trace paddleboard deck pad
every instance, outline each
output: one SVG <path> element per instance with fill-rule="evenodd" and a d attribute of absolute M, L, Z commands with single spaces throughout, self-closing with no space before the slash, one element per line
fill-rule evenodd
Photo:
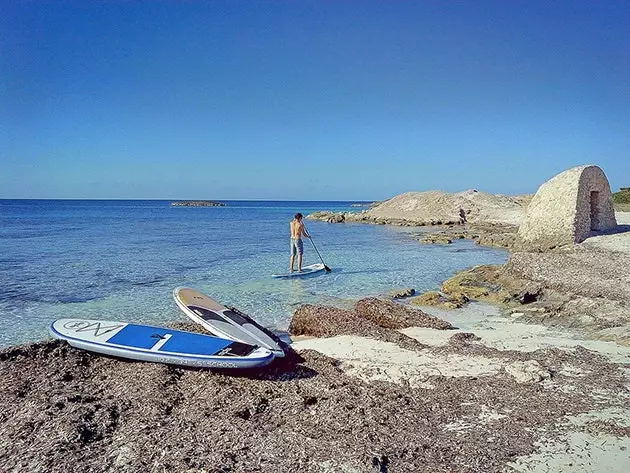
<path fill-rule="evenodd" d="M 303 267 L 301 272 L 296 271 L 287 273 L 279 274 L 272 274 L 272 277 L 277 278 L 285 278 L 300 277 L 308 275 L 319 272 L 325 269 L 325 265 L 321 263 L 318 263 Z"/>
<path fill-rule="evenodd" d="M 285 353 L 283 348 L 287 346 L 280 338 L 268 329 L 262 326 L 250 317 L 234 308 L 229 308 L 201 293 L 191 288 L 178 287 L 173 292 L 173 296 L 180 309 L 192 320 L 201 325 L 212 334 L 219 337 L 233 340 L 251 345 L 261 346 L 269 350 L 277 357 L 284 357 Z"/>
<path fill-rule="evenodd" d="M 269 349 L 207 335 L 151 326 L 114 321 L 75 319 L 58 319 L 50 325 L 50 332 L 54 337 L 68 342 L 71 346 L 94 352 L 133 360 L 164 363 L 192 367 L 217 368 L 252 368 L 264 366 L 271 362 L 274 356 Z"/>

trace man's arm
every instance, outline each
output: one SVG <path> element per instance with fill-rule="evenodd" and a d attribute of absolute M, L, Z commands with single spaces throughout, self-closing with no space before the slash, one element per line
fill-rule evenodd
<path fill-rule="evenodd" d="M 303 236 L 308 237 L 306 238 L 311 238 L 310 234 L 308 234 L 304 225 L 305 224 L 301 224 L 301 229 Z"/>

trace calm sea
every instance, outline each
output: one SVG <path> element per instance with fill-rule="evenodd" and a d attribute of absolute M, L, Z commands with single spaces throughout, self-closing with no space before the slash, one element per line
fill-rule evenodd
<path fill-rule="evenodd" d="M 277 329 L 286 329 L 296 307 L 304 303 L 319 303 L 346 306 L 359 297 L 381 294 L 398 287 L 412 287 L 419 291 L 438 288 L 441 282 L 459 270 L 475 265 L 504 263 L 508 255 L 504 251 L 476 246 L 468 241 L 459 241 L 446 247 L 419 244 L 410 235 L 419 229 L 357 224 L 333 224 L 307 220 L 306 224 L 325 262 L 334 271 L 295 280 L 272 279 L 269 275 L 289 270 L 289 222 L 297 211 L 307 214 L 317 210 L 358 210 L 347 202 L 225 201 L 226 207 L 172 207 L 170 201 L 72 200 L 0 200 L 0 346 L 41 339 L 48 336 L 48 325 L 61 316 L 147 322 L 157 324 L 185 319 L 172 299 L 172 290 L 178 286 L 194 287 L 224 304 L 236 306 L 262 323 Z M 308 240 L 305 244 L 305 265 L 320 261 Z"/>

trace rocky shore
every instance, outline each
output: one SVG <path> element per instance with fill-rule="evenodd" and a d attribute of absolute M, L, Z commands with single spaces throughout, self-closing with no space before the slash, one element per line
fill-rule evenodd
<path fill-rule="evenodd" d="M 597 232 L 582 241 L 541 250 L 523 246 L 519 228 L 531 197 L 495 196 L 476 191 L 453 194 L 434 192 L 405 194 L 357 213 L 312 215 L 327 221 L 433 226 L 432 233 L 414 230 L 409 235 L 428 244 L 446 244 L 460 237 L 511 250 L 505 266 L 479 266 L 455 275 L 433 291 L 417 295 L 412 287 L 394 290 L 388 297 L 359 299 L 351 308 L 305 305 L 296 310 L 289 329 L 294 342 L 286 359 L 277 360 L 265 370 L 232 372 L 176 368 L 165 365 L 124 361 L 80 351 L 58 341 L 46 341 L 0 350 L 0 471 L 15 472 L 256 472 L 379 473 L 410 472 L 595 472 L 620 473 L 628 471 L 630 439 L 630 213 L 617 212 L 615 229 Z M 200 330 L 197 326 L 176 322 L 175 329 Z"/>
<path fill-rule="evenodd" d="M 249 472 L 448 472 L 553 471 L 618 471 L 626 456 L 630 429 L 623 363 L 624 352 L 610 345 L 579 347 L 568 338 L 528 330 L 528 337 L 515 337 L 515 325 L 501 329 L 504 319 L 492 313 L 470 330 L 459 330 L 447 322 L 425 312 L 374 299 L 364 299 L 350 311 L 319 307 L 301 307 L 293 318 L 292 329 L 303 336 L 293 345 L 297 352 L 263 370 L 238 373 L 174 368 L 166 365 L 124 361 L 80 351 L 58 341 L 34 343 L 0 351 L 0 464 L 6 472 Z M 461 315 L 454 325 L 474 317 L 469 310 Z M 175 327 L 196 330 L 196 326 L 180 323 Z M 579 463 L 583 470 L 570 469 Z"/>

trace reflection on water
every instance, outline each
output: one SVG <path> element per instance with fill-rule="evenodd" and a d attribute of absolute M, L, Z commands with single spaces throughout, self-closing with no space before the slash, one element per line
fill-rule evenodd
<path fill-rule="evenodd" d="M 186 319 L 172 300 L 172 289 L 178 286 L 193 287 L 224 303 L 249 313 L 263 324 L 283 330 L 287 328 L 291 316 L 300 304 L 325 304 L 351 308 L 354 299 L 386 293 L 394 288 L 411 287 L 420 292 L 438 288 L 441 282 L 459 270 L 480 264 L 503 264 L 507 255 L 505 251 L 481 247 L 461 239 L 448 246 L 420 244 L 410 236 L 418 229 L 359 224 L 332 224 L 316 221 L 308 222 L 309 231 L 317 240 L 317 247 L 332 273 L 321 272 L 304 278 L 274 279 L 270 275 L 285 271 L 289 267 L 288 223 L 295 212 L 345 209 L 346 203 L 234 203 L 222 208 L 171 208 L 170 202 L 78 201 L 0 201 L 0 248 L 0 345 L 38 339 L 47 335 L 48 324 L 59 317 L 76 317 L 147 322 L 157 324 Z M 304 266 L 320 262 L 313 248 L 305 245 Z"/>

